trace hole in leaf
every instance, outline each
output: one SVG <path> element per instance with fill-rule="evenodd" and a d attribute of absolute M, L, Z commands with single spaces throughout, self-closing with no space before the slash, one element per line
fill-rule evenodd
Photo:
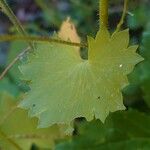
<path fill-rule="evenodd" d="M 98 96 L 97 99 L 100 100 L 100 96 Z"/>
<path fill-rule="evenodd" d="M 35 107 L 37 105 L 33 104 L 32 107 Z"/>

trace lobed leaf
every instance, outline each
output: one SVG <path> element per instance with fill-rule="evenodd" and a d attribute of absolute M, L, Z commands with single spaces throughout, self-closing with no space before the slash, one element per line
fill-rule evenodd
<path fill-rule="evenodd" d="M 143 60 L 136 52 L 137 46 L 128 47 L 129 41 L 129 33 L 127 29 L 123 31 L 114 33 L 111 37 L 107 29 L 102 28 L 97 34 L 96 38 L 88 37 L 89 53 L 88 60 L 83 60 L 80 56 L 76 54 L 75 47 L 70 46 L 66 45 L 54 44 L 40 44 L 42 43 L 37 44 L 37 50 L 35 51 L 35 55 L 31 54 L 29 55 L 27 64 L 21 65 L 20 69 L 25 79 L 31 81 L 30 85 L 31 89 L 26 95 L 25 99 L 21 102 L 20 107 L 27 109 L 29 109 L 29 114 L 31 117 L 35 116 L 39 118 L 39 127 L 47 127 L 52 125 L 56 123 L 59 124 L 66 124 L 70 125 L 71 121 L 78 117 L 85 117 L 89 121 L 93 119 L 94 117 L 99 119 L 103 122 L 110 112 L 126 109 L 123 103 L 121 91 L 128 83 L 127 76 L 133 69 L 135 64 Z"/>

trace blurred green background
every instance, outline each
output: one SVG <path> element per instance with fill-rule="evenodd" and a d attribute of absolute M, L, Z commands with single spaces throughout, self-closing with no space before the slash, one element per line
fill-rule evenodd
<path fill-rule="evenodd" d="M 98 4 L 98 0 L 6 0 L 18 18 L 21 22 L 28 33 L 34 35 L 48 36 L 52 35 L 54 31 L 58 31 L 63 21 L 69 16 L 70 16 L 77 29 L 78 33 L 82 39 L 82 41 L 86 41 L 86 35 L 96 36 L 95 35 L 99 28 Z M 146 113 L 146 115 L 150 115 L 150 0 L 129 0 L 129 7 L 127 15 L 124 23 L 123 28 L 130 28 L 131 44 L 139 44 L 138 53 L 143 56 L 145 60 L 136 66 L 132 73 L 127 77 L 129 77 L 130 85 L 124 89 L 123 88 L 124 103 L 128 109 L 136 109 L 137 111 Z M 16 97 L 30 88 L 24 82 L 19 79 L 20 74 L 18 70 L 19 61 L 13 67 L 7 74 L 4 79 L 0 81 L 0 92 L 5 92 L 10 94 Z M 16 41 L 12 42 L 0 42 L 0 71 L 1 73 L 4 69 L 22 49 L 26 47 L 26 42 L 19 42 Z M 121 16 L 123 8 L 123 0 L 109 0 L 109 30 L 113 32 Z M 12 25 L 7 17 L 2 13 L 0 13 L 0 34 L 12 34 L 17 33 L 15 29 Z M 86 59 L 86 50 L 82 48 L 82 54 Z M 78 120 L 76 125 L 80 124 Z M 74 133 L 78 135 L 78 132 Z"/>

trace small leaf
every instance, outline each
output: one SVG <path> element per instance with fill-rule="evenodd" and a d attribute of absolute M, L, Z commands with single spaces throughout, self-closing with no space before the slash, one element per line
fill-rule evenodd
<path fill-rule="evenodd" d="M 81 42 L 80 38 L 77 33 L 75 26 L 70 20 L 69 16 L 67 19 L 67 20 L 62 23 L 60 30 L 58 34 L 58 36 L 62 39 L 66 41 L 68 41 L 68 40 L 74 43 L 80 43 Z M 76 47 L 76 48 L 79 53 L 80 48 L 78 47 Z"/>

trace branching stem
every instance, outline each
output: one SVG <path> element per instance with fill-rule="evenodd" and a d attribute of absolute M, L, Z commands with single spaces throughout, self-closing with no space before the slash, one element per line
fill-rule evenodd
<path fill-rule="evenodd" d="M 0 0 L 0 7 L 1 7 L 3 12 L 7 15 L 10 20 L 16 28 L 18 32 L 19 33 L 23 36 L 27 36 L 27 34 L 22 26 L 20 22 L 15 15 L 7 3 L 6 0 Z M 34 49 L 33 43 L 31 42 L 29 42 L 30 47 L 33 49 Z"/>
<path fill-rule="evenodd" d="M 87 47 L 87 44 L 83 43 L 84 44 L 80 43 L 74 43 L 66 41 L 62 41 L 62 40 L 55 39 L 48 37 L 32 37 L 28 36 L 30 37 L 25 36 L 27 37 L 21 36 L 17 36 L 3 35 L 4 36 L 0 36 L 0 41 L 4 41 L 15 40 L 22 40 L 33 41 L 48 42 L 52 42 L 56 43 L 69 45 L 72 46 L 85 47 L 83 48 Z M 29 47 L 23 51 L 15 58 L 14 59 L 5 69 L 0 76 L 0 80 L 4 79 L 3 78 L 12 67 L 22 56 L 30 50 L 30 47 Z"/>
<path fill-rule="evenodd" d="M 124 0 L 124 6 L 122 15 L 120 21 L 117 26 L 117 28 L 115 32 L 118 32 L 121 28 L 122 24 L 123 25 L 125 17 L 127 12 L 128 6 L 128 0 Z"/>
<path fill-rule="evenodd" d="M 11 62 L 5 69 L 0 76 L 0 80 L 4 79 L 3 78 L 12 67 L 22 56 L 30 50 L 30 47 L 28 47 L 28 48 L 24 50 Z"/>

